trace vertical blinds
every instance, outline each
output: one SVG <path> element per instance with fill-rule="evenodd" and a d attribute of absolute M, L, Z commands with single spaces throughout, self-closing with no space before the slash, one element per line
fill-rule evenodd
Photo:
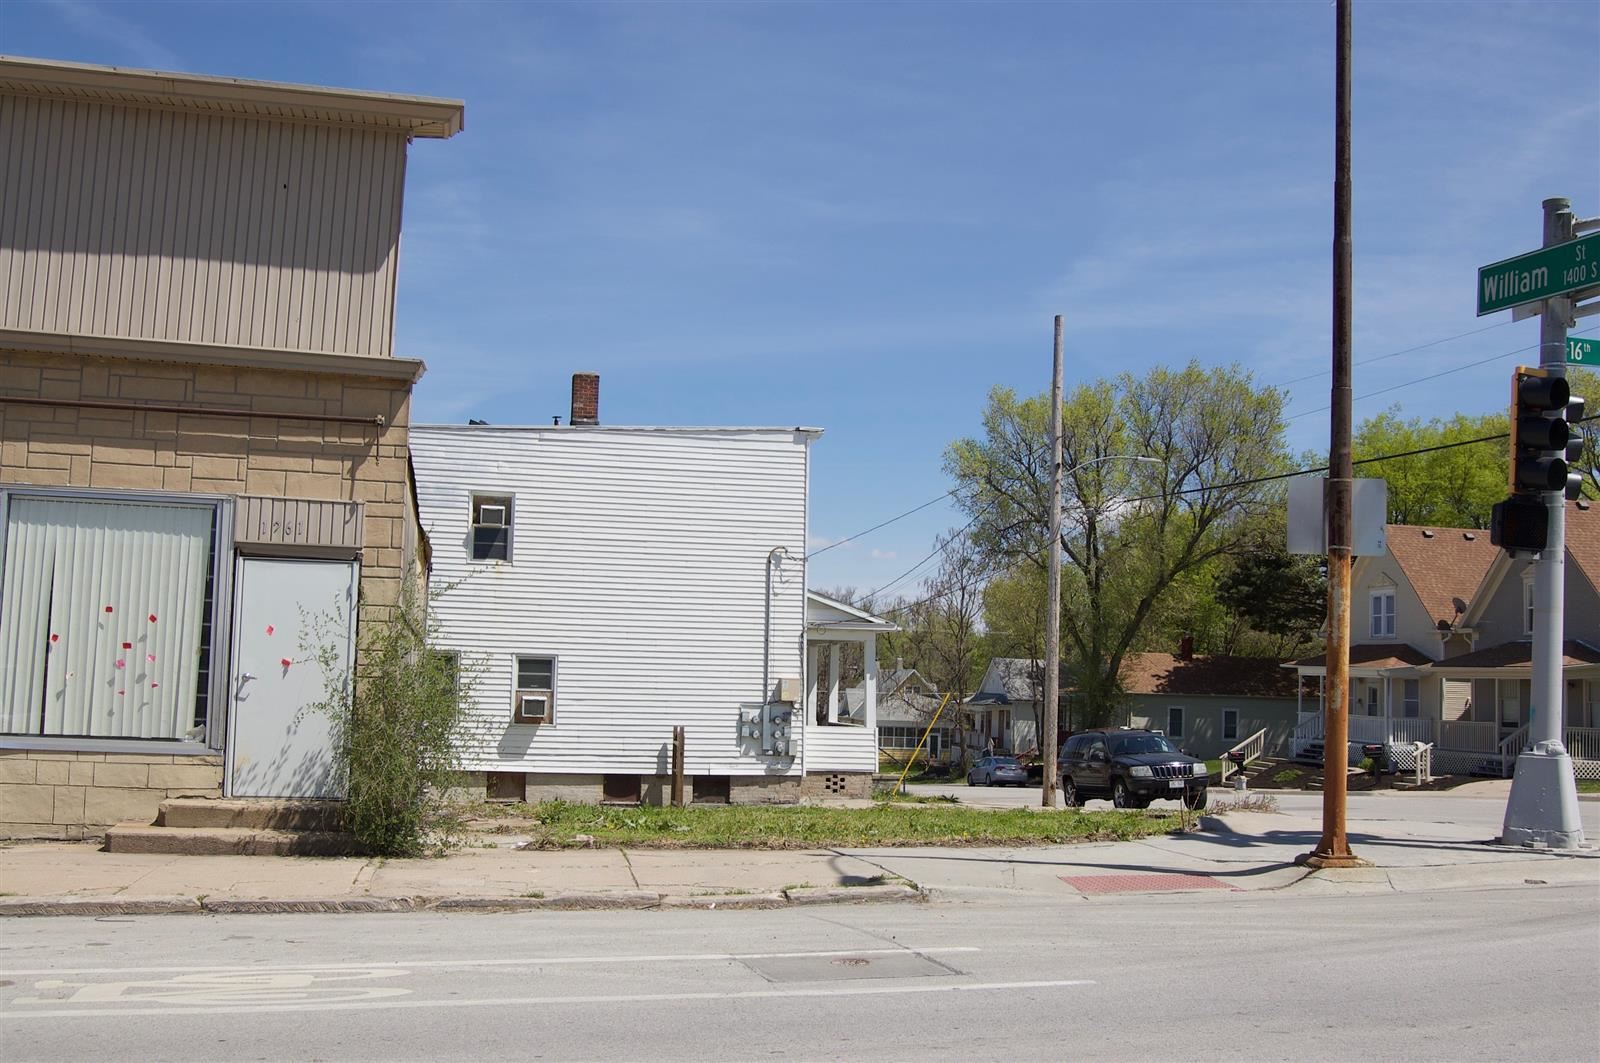
<path fill-rule="evenodd" d="M 0 585 L 0 660 L 9 664 L 0 675 L 0 732 L 37 735 L 172 739 L 188 737 L 194 722 L 208 557 L 214 522 L 213 507 L 27 498 L 11 499 Z"/>

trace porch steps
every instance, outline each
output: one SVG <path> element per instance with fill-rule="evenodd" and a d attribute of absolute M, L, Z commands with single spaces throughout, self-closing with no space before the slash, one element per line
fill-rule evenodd
<path fill-rule="evenodd" d="M 336 832 L 343 830 L 344 808 L 343 802 L 310 800 L 262 800 L 180 798 L 162 801 L 153 825 L 177 828 L 239 828 L 288 831 Z"/>
<path fill-rule="evenodd" d="M 162 801 L 154 824 L 124 823 L 107 828 L 104 852 L 181 855 L 328 856 L 357 854 L 361 850 L 353 835 L 343 831 L 343 806 L 340 802 L 215 799 L 186 798 Z"/>

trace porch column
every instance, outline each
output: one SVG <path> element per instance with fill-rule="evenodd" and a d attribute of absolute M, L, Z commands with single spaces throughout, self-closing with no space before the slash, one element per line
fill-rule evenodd
<path fill-rule="evenodd" d="M 808 640 L 806 656 L 806 692 L 805 711 L 807 724 L 814 722 L 816 718 L 819 676 L 819 645 Z"/>
<path fill-rule="evenodd" d="M 841 689 L 840 679 L 841 663 L 841 645 L 837 642 L 831 642 L 829 646 L 829 663 L 830 679 L 828 692 L 827 715 L 827 723 L 834 724 L 838 722 L 839 704 Z"/>
<path fill-rule="evenodd" d="M 1392 675 L 1385 673 L 1383 694 L 1384 706 L 1384 740 L 1386 744 L 1393 739 L 1392 718 Z"/>
<path fill-rule="evenodd" d="M 877 727 L 877 663 L 875 653 L 876 634 L 868 634 L 863 641 L 864 669 L 864 693 L 865 723 L 869 731 L 875 735 Z"/>

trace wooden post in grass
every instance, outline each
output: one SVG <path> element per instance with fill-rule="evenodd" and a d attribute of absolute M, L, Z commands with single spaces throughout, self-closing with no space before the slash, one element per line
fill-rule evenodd
<path fill-rule="evenodd" d="M 671 803 L 673 807 L 680 808 L 685 806 L 684 766 L 685 758 L 685 727 L 674 725 L 672 737 L 672 768 Z"/>

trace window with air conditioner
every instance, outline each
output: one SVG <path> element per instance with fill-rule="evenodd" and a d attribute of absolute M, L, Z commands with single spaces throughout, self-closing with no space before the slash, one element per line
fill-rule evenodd
<path fill-rule="evenodd" d="M 511 496 L 472 495 L 471 511 L 470 556 L 474 561 L 509 561 L 511 557 L 512 523 L 513 506 Z"/>
<path fill-rule="evenodd" d="M 512 722 L 519 724 L 549 724 L 554 722 L 556 679 L 556 659 L 552 657 L 532 656 L 517 656 L 516 661 L 516 674 L 512 708 Z"/>

